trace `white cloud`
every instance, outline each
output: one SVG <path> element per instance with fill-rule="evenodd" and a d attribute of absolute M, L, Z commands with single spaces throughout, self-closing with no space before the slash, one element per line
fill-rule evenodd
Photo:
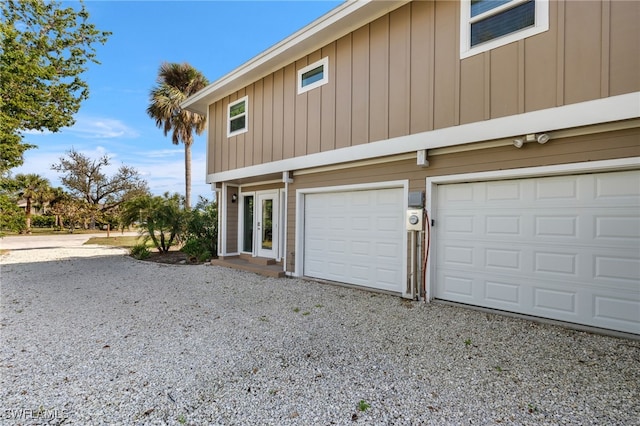
<path fill-rule="evenodd" d="M 139 136 L 138 132 L 129 127 L 120 120 L 100 117 L 82 116 L 77 116 L 75 124 L 71 127 L 65 129 L 66 132 L 72 133 L 81 138 L 96 139 L 131 138 L 135 138 Z"/>

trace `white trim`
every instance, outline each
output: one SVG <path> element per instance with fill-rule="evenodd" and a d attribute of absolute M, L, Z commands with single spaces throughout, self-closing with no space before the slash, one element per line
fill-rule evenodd
<path fill-rule="evenodd" d="M 460 18 L 460 58 L 463 59 L 528 37 L 548 31 L 549 27 L 549 5 L 548 0 L 535 0 L 535 22 L 533 27 L 529 27 L 472 47 L 470 46 L 471 32 L 471 23 L 475 21 L 481 20 L 489 16 L 497 15 L 513 7 L 513 3 L 523 3 L 528 0 L 512 0 L 512 3 L 503 5 L 482 14 L 477 17 L 471 18 L 470 13 L 471 13 L 470 0 L 463 0 L 461 3 Z"/>
<path fill-rule="evenodd" d="M 445 128 L 396 138 L 277 161 L 207 175 L 207 183 L 227 181 L 277 173 L 289 170 L 298 170 L 401 154 L 424 149 L 431 149 L 463 145 L 465 144 L 565 129 L 636 118 L 640 117 L 640 91 L 632 93 L 521 114 Z"/>
<path fill-rule="evenodd" d="M 329 82 L 329 58 L 327 57 L 322 58 L 322 59 L 304 67 L 297 71 L 297 94 L 299 95 L 309 91 L 326 84 Z M 315 69 L 319 68 L 322 67 L 322 78 L 319 80 L 310 84 L 303 86 L 303 75 L 308 72 Z"/>
<path fill-rule="evenodd" d="M 615 171 L 640 169 L 640 157 L 632 157 L 628 158 L 564 164 L 548 166 L 543 166 L 472 173 L 438 176 L 426 178 L 426 208 L 437 229 L 438 219 L 434 213 L 436 207 L 434 203 L 437 196 L 437 186 L 444 184 L 510 179 L 541 177 Z M 432 299 L 435 291 L 435 268 L 431 268 L 432 261 L 437 254 L 433 250 L 427 262 L 425 276 L 428 280 L 427 299 Z M 437 231 L 431 235 L 431 247 L 435 247 L 437 242 Z"/>
<path fill-rule="evenodd" d="M 227 121 L 227 137 L 232 137 L 244 133 L 248 132 L 249 126 L 249 107 L 248 96 L 245 96 L 237 100 L 229 103 L 227 107 L 227 113 L 226 117 Z M 234 106 L 239 104 L 244 102 L 245 106 L 244 113 L 234 117 L 230 117 L 231 109 Z M 242 118 L 243 116 L 245 120 L 245 124 L 244 128 L 236 130 L 232 132 L 231 129 L 231 121 Z"/>
<path fill-rule="evenodd" d="M 404 195 L 403 209 L 406 211 L 408 207 L 408 198 L 409 184 L 408 180 L 397 180 L 395 181 L 377 182 L 360 184 L 333 186 L 314 188 L 302 188 L 296 190 L 296 196 L 295 251 L 295 269 L 292 276 L 301 277 L 304 275 L 304 223 L 305 209 L 304 204 L 305 196 L 309 194 L 336 192 L 344 192 L 362 190 L 369 190 L 399 188 L 403 189 Z M 407 233 L 403 232 L 403 243 L 404 250 L 402 270 L 403 272 L 401 287 L 403 297 L 411 297 L 411 293 L 406 293 L 407 271 Z"/>

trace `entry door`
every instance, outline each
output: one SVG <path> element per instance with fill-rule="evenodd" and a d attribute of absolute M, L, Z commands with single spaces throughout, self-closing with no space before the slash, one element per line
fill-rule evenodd
<path fill-rule="evenodd" d="M 277 224 L 278 212 L 278 193 L 276 192 L 257 194 L 256 217 L 257 221 L 256 225 L 257 237 L 257 257 L 276 258 L 278 250 L 278 228 Z"/>

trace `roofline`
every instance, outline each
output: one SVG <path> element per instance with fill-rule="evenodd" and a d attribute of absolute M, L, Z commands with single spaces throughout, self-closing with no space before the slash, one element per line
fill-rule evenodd
<path fill-rule="evenodd" d="M 306 55 L 338 39 L 364 25 L 396 9 L 409 2 L 410 0 L 385 1 L 381 0 L 346 0 L 346 1 L 314 21 L 217 80 L 181 103 L 182 108 L 205 116 L 209 105 L 234 92 L 243 88 Z"/>

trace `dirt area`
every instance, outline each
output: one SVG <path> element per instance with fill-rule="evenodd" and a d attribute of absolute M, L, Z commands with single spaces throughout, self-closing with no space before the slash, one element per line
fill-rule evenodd
<path fill-rule="evenodd" d="M 142 260 L 151 262 L 167 264 L 182 265 L 199 265 L 207 262 L 198 262 L 196 258 L 191 259 L 184 253 L 178 250 L 171 249 L 168 253 L 161 253 L 156 250 L 151 251 L 151 255 L 147 258 Z"/>

